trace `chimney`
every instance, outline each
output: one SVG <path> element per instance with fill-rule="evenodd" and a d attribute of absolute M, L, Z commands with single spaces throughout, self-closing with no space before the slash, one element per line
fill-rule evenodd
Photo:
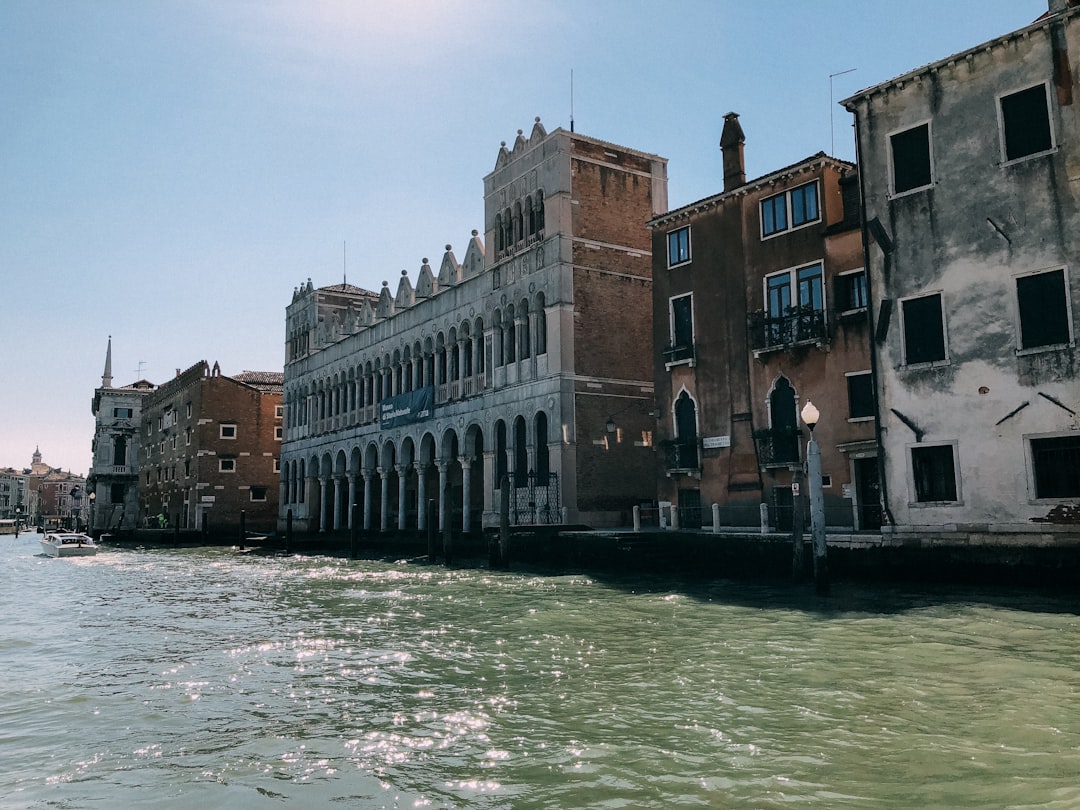
<path fill-rule="evenodd" d="M 730 112 L 724 116 L 724 124 L 720 141 L 720 145 L 723 156 L 723 170 L 724 192 L 740 187 L 746 183 L 744 156 L 745 137 L 738 120 L 738 113 Z"/>

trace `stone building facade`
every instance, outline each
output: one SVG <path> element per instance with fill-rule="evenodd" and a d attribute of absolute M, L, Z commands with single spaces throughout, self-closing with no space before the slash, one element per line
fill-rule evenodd
<path fill-rule="evenodd" d="M 654 499 L 653 394 L 650 359 L 651 315 L 650 237 L 645 222 L 667 207 L 666 160 L 560 129 L 548 134 L 538 119 L 528 137 L 521 130 L 512 146 L 500 148 L 494 169 L 484 180 L 484 240 L 475 230 L 460 261 L 449 245 L 436 267 L 424 260 L 414 283 L 404 272 L 394 291 L 386 281 L 378 294 L 343 285 L 299 288 L 288 307 L 285 382 L 286 419 L 279 526 L 290 512 L 300 529 L 330 531 L 352 527 L 354 518 L 369 530 L 426 529 L 431 508 L 439 526 L 470 532 L 498 524 L 501 495 L 506 488 L 511 522 L 607 525 L 630 521 L 633 505 Z"/>
<path fill-rule="evenodd" d="M 91 501 L 88 514 L 91 531 L 96 534 L 108 531 L 129 530 L 137 527 L 139 511 L 138 478 L 142 434 L 139 430 L 143 401 L 157 387 L 144 379 L 123 387 L 113 387 L 111 336 L 108 343 L 101 387 L 95 390 L 91 408 L 95 421 L 95 432 L 92 444 L 92 464 L 87 478 L 88 496 Z"/>
<path fill-rule="evenodd" d="M 201 361 L 160 386 L 144 399 L 140 427 L 143 452 L 139 473 L 140 524 L 144 526 L 166 526 L 228 534 L 239 530 L 242 511 L 246 527 L 253 531 L 273 531 L 276 522 L 281 445 L 283 429 L 282 372 L 244 372 L 231 376 L 222 375 L 218 365 Z"/>
<path fill-rule="evenodd" d="M 660 417 L 656 434 L 664 457 L 659 498 L 673 505 L 672 518 L 682 529 L 713 524 L 712 504 L 718 505 L 720 526 L 759 526 L 761 504 L 767 504 L 771 528 L 787 531 L 792 526 L 793 486 L 802 470 L 806 437 L 797 414 L 808 399 L 813 401 L 823 415 L 815 434 L 822 448 L 827 522 L 833 526 L 878 527 L 875 440 L 856 167 L 821 153 L 748 182 L 743 157 L 745 139 L 737 114 L 729 113 L 721 137 L 724 172 L 723 192 L 653 218 L 654 334 L 656 388 Z"/>
<path fill-rule="evenodd" d="M 0 520 L 12 520 L 18 517 L 24 520 L 28 517 L 30 481 L 28 470 L 17 470 L 13 468 L 0 468 Z"/>
<path fill-rule="evenodd" d="M 1080 310 L 1080 194 L 1076 185 L 1080 174 L 1080 8 L 1054 0 L 1048 14 L 1031 25 L 857 93 L 842 102 L 855 116 L 867 231 L 868 276 L 884 464 L 884 499 L 892 531 L 920 533 L 1037 533 L 1052 536 L 1080 520 L 1080 370 L 1076 315 Z"/>
<path fill-rule="evenodd" d="M 89 503 L 85 497 L 87 480 L 83 476 L 51 466 L 44 462 L 39 448 L 35 448 L 29 474 L 29 500 L 28 521 L 35 525 L 45 527 L 83 528 Z"/>

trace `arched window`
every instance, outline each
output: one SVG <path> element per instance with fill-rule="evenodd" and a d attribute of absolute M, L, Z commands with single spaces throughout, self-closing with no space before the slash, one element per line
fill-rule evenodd
<path fill-rule="evenodd" d="M 545 227 L 545 215 L 544 192 L 538 189 L 536 197 L 536 227 L 538 234 L 542 233 Z"/>
<path fill-rule="evenodd" d="M 528 359 L 531 355 L 531 335 L 528 302 L 523 300 L 520 306 L 519 316 L 521 320 L 521 333 L 520 337 L 521 351 L 521 359 Z"/>
<path fill-rule="evenodd" d="M 776 382 L 769 396 L 770 422 L 773 446 L 773 462 L 797 462 L 799 458 L 798 435 L 798 426 L 794 391 L 786 377 L 780 377 Z"/>
<path fill-rule="evenodd" d="M 127 441 L 125 436 L 122 435 L 114 437 L 113 448 L 113 466 L 126 466 L 126 453 Z"/>
<path fill-rule="evenodd" d="M 504 331 L 504 363 L 510 363 L 515 362 L 517 357 L 516 343 L 517 337 L 515 318 L 515 314 L 513 306 L 509 306 L 506 311 Z"/>
<path fill-rule="evenodd" d="M 531 238 L 535 237 L 536 233 L 536 213 L 533 205 L 533 201 L 531 197 L 526 199 L 526 211 L 527 229 L 528 237 Z"/>
<path fill-rule="evenodd" d="M 698 466 L 696 405 L 685 389 L 676 400 L 674 410 L 676 435 L 674 469 L 692 469 Z"/>
<path fill-rule="evenodd" d="M 547 485 L 550 468 L 548 441 L 548 421 L 545 412 L 539 412 L 535 419 L 535 432 L 536 438 L 535 461 L 536 485 Z"/>
<path fill-rule="evenodd" d="M 495 240 L 495 247 L 496 253 L 501 253 L 505 248 L 503 221 L 502 214 L 497 214 L 495 218 L 494 230 Z"/>
<path fill-rule="evenodd" d="M 495 483 L 496 487 L 501 487 L 503 478 L 508 474 L 507 457 L 507 434 L 505 422 L 502 420 L 497 420 L 495 427 Z"/>
<path fill-rule="evenodd" d="M 525 419 L 519 416 L 514 421 L 514 465 L 515 487 L 521 487 L 526 486 L 529 469 L 528 464 L 527 432 Z"/>
<path fill-rule="evenodd" d="M 547 351 L 546 341 L 547 331 L 546 320 L 545 299 L 543 293 L 538 293 L 536 301 L 536 310 L 537 314 L 536 323 L 536 333 L 534 337 L 535 350 L 537 355 L 545 354 Z"/>

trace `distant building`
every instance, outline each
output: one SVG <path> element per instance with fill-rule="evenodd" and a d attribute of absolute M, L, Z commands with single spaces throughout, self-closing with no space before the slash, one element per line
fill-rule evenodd
<path fill-rule="evenodd" d="M 29 479 L 29 500 L 28 521 L 35 525 L 48 527 L 85 528 L 89 503 L 86 497 L 86 479 L 69 471 L 52 467 L 44 462 L 40 449 L 36 448 L 32 458 Z"/>
<path fill-rule="evenodd" d="M 30 482 L 29 471 L 10 468 L 0 468 L 0 519 L 13 519 L 18 515 L 24 518 L 28 517 Z"/>
<path fill-rule="evenodd" d="M 537 119 L 531 132 L 500 148 L 493 172 L 484 179 L 485 241 L 474 231 L 460 263 L 449 246 L 435 268 L 424 259 L 415 284 L 404 273 L 393 291 L 386 281 L 378 294 L 342 285 L 314 288 L 310 282 L 295 291 L 287 312 L 285 391 L 287 414 L 280 518 L 291 511 L 300 529 L 329 531 L 353 526 L 353 503 L 364 529 L 389 530 L 425 529 L 429 500 L 437 505 L 437 526 L 472 532 L 498 524 L 501 495 L 506 489 L 512 523 L 582 523 L 599 526 L 630 522 L 633 505 L 655 499 L 653 389 L 649 351 L 652 318 L 650 239 L 645 223 L 667 206 L 666 160 L 560 129 L 548 134 Z"/>
<path fill-rule="evenodd" d="M 884 498 L 891 530 L 929 536 L 935 533 L 1054 533 L 1080 521 L 1080 355 L 1077 348 L 1077 314 L 1080 310 L 1080 191 L 1080 135 L 1078 69 L 1080 54 L 1080 9 L 1052 0 L 1049 14 L 1026 27 L 862 91 L 841 102 L 855 115 L 868 241 L 868 276 L 884 464 Z"/>
<path fill-rule="evenodd" d="M 811 399 L 823 414 L 815 435 L 822 447 L 827 524 L 876 530 L 879 524 L 876 454 L 862 247 L 859 225 L 857 174 L 854 165 L 820 153 L 754 180 L 746 180 L 743 154 L 745 138 L 737 115 L 729 113 L 721 137 L 724 172 L 723 192 L 653 218 L 654 337 L 656 393 L 660 416 L 656 433 L 663 463 L 659 498 L 674 505 L 672 518 L 683 529 L 713 524 L 712 504 L 718 505 L 720 526 L 758 526 L 761 503 L 767 504 L 772 529 L 791 529 L 794 473 L 802 470 L 806 437 L 798 412 Z"/>
<path fill-rule="evenodd" d="M 141 446 L 139 430 L 143 401 L 157 387 L 144 379 L 119 388 L 112 387 L 111 336 L 108 343 L 101 388 L 96 389 L 92 403 L 92 411 L 96 421 L 92 450 L 93 456 L 87 482 L 91 499 L 89 514 L 92 530 L 98 532 L 136 528 L 138 515 L 138 476 Z"/>
<path fill-rule="evenodd" d="M 245 371 L 233 376 L 223 376 L 216 362 L 212 368 L 203 360 L 160 386 L 142 400 L 141 434 L 142 454 L 139 470 L 140 525 L 231 532 L 238 529 L 243 511 L 247 528 L 256 531 L 273 531 L 277 513 L 280 449 L 282 434 L 282 373 Z"/>

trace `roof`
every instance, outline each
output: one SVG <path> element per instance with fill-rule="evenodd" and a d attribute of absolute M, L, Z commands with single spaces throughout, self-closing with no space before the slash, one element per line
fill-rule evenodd
<path fill-rule="evenodd" d="M 245 370 L 238 374 L 231 375 L 232 379 L 258 389 L 265 392 L 280 392 L 283 386 L 284 376 L 284 372 L 250 371 Z"/>
<path fill-rule="evenodd" d="M 988 52 L 1013 40 L 1030 35 L 1034 31 L 1048 28 L 1055 22 L 1080 15 L 1080 8 L 1075 8 L 1069 8 L 1059 13 L 1043 15 L 1031 24 L 965 50 L 919 67 L 881 83 L 861 90 L 838 102 L 851 112 L 857 100 L 864 99 L 893 87 L 900 86 L 923 75 L 933 73 L 956 62 L 970 60 L 979 52 Z"/>
<path fill-rule="evenodd" d="M 838 158 L 832 157 L 821 151 L 804 159 L 747 182 L 737 187 L 688 204 L 656 217 L 648 222 L 649 227 L 659 227 L 677 219 L 703 211 L 716 206 L 723 201 L 773 183 L 799 170 L 809 169 L 822 164 L 830 164 L 841 170 L 855 170 L 855 164 Z"/>

